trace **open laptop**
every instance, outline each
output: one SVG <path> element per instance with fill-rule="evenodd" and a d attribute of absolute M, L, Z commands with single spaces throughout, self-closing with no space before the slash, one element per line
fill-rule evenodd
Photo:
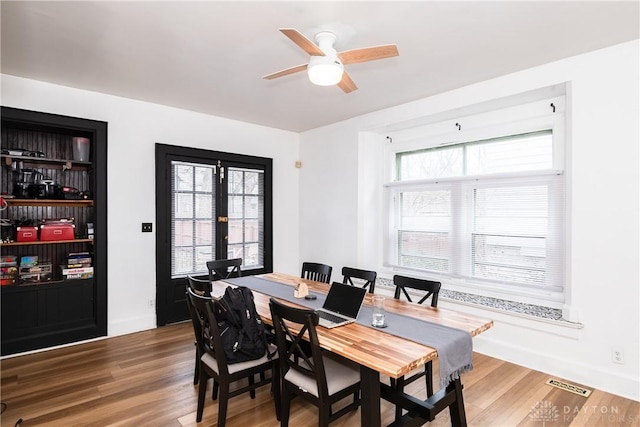
<path fill-rule="evenodd" d="M 319 325 L 328 328 L 332 328 L 355 322 L 363 302 L 367 289 L 344 284 L 337 282 L 333 282 L 328 293 L 322 308 L 316 310 L 319 316 Z"/>

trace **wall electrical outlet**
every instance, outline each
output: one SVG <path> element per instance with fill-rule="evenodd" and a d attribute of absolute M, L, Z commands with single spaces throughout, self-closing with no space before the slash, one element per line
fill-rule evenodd
<path fill-rule="evenodd" d="M 149 299 L 148 302 L 148 308 L 154 308 L 155 304 L 153 299 Z"/>
<path fill-rule="evenodd" d="M 615 346 L 612 350 L 611 356 L 612 358 L 612 362 L 618 364 L 625 364 L 624 353 L 621 348 L 615 348 Z"/>
<path fill-rule="evenodd" d="M 152 232 L 152 223 L 142 223 L 142 232 Z"/>

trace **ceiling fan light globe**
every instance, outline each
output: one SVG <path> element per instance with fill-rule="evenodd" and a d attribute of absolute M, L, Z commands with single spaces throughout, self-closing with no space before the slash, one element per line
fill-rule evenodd
<path fill-rule="evenodd" d="M 322 86 L 330 86 L 339 83 L 342 79 L 344 68 L 339 64 L 332 63 L 324 64 L 323 63 L 310 65 L 308 68 L 308 72 L 309 80 L 314 84 Z"/>

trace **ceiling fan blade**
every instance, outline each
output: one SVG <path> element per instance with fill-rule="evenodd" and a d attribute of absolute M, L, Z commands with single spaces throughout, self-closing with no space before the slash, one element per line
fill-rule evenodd
<path fill-rule="evenodd" d="M 342 80 L 336 85 L 340 88 L 346 93 L 350 93 L 351 92 L 357 90 L 357 87 L 349 75 L 345 70 L 343 73 Z"/>
<path fill-rule="evenodd" d="M 280 29 L 281 32 L 297 45 L 310 55 L 315 56 L 325 56 L 325 53 L 314 43 L 306 37 L 301 33 L 294 29 Z"/>
<path fill-rule="evenodd" d="M 304 64 L 282 70 L 262 77 L 265 79 L 269 80 L 284 76 L 298 72 L 303 71 L 307 69 L 307 64 Z"/>
<path fill-rule="evenodd" d="M 391 44 L 389 45 L 385 45 L 356 49 L 340 52 L 337 55 L 344 65 L 348 64 L 358 63 L 381 59 L 397 56 L 399 55 L 396 44 Z"/>

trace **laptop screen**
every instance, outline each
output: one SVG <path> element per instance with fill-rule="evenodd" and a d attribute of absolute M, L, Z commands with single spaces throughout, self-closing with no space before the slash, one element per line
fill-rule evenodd
<path fill-rule="evenodd" d="M 333 282 L 325 300 L 323 307 L 324 309 L 333 311 L 349 317 L 356 318 L 361 306 L 367 291 L 367 289 L 344 284 L 337 282 Z"/>

